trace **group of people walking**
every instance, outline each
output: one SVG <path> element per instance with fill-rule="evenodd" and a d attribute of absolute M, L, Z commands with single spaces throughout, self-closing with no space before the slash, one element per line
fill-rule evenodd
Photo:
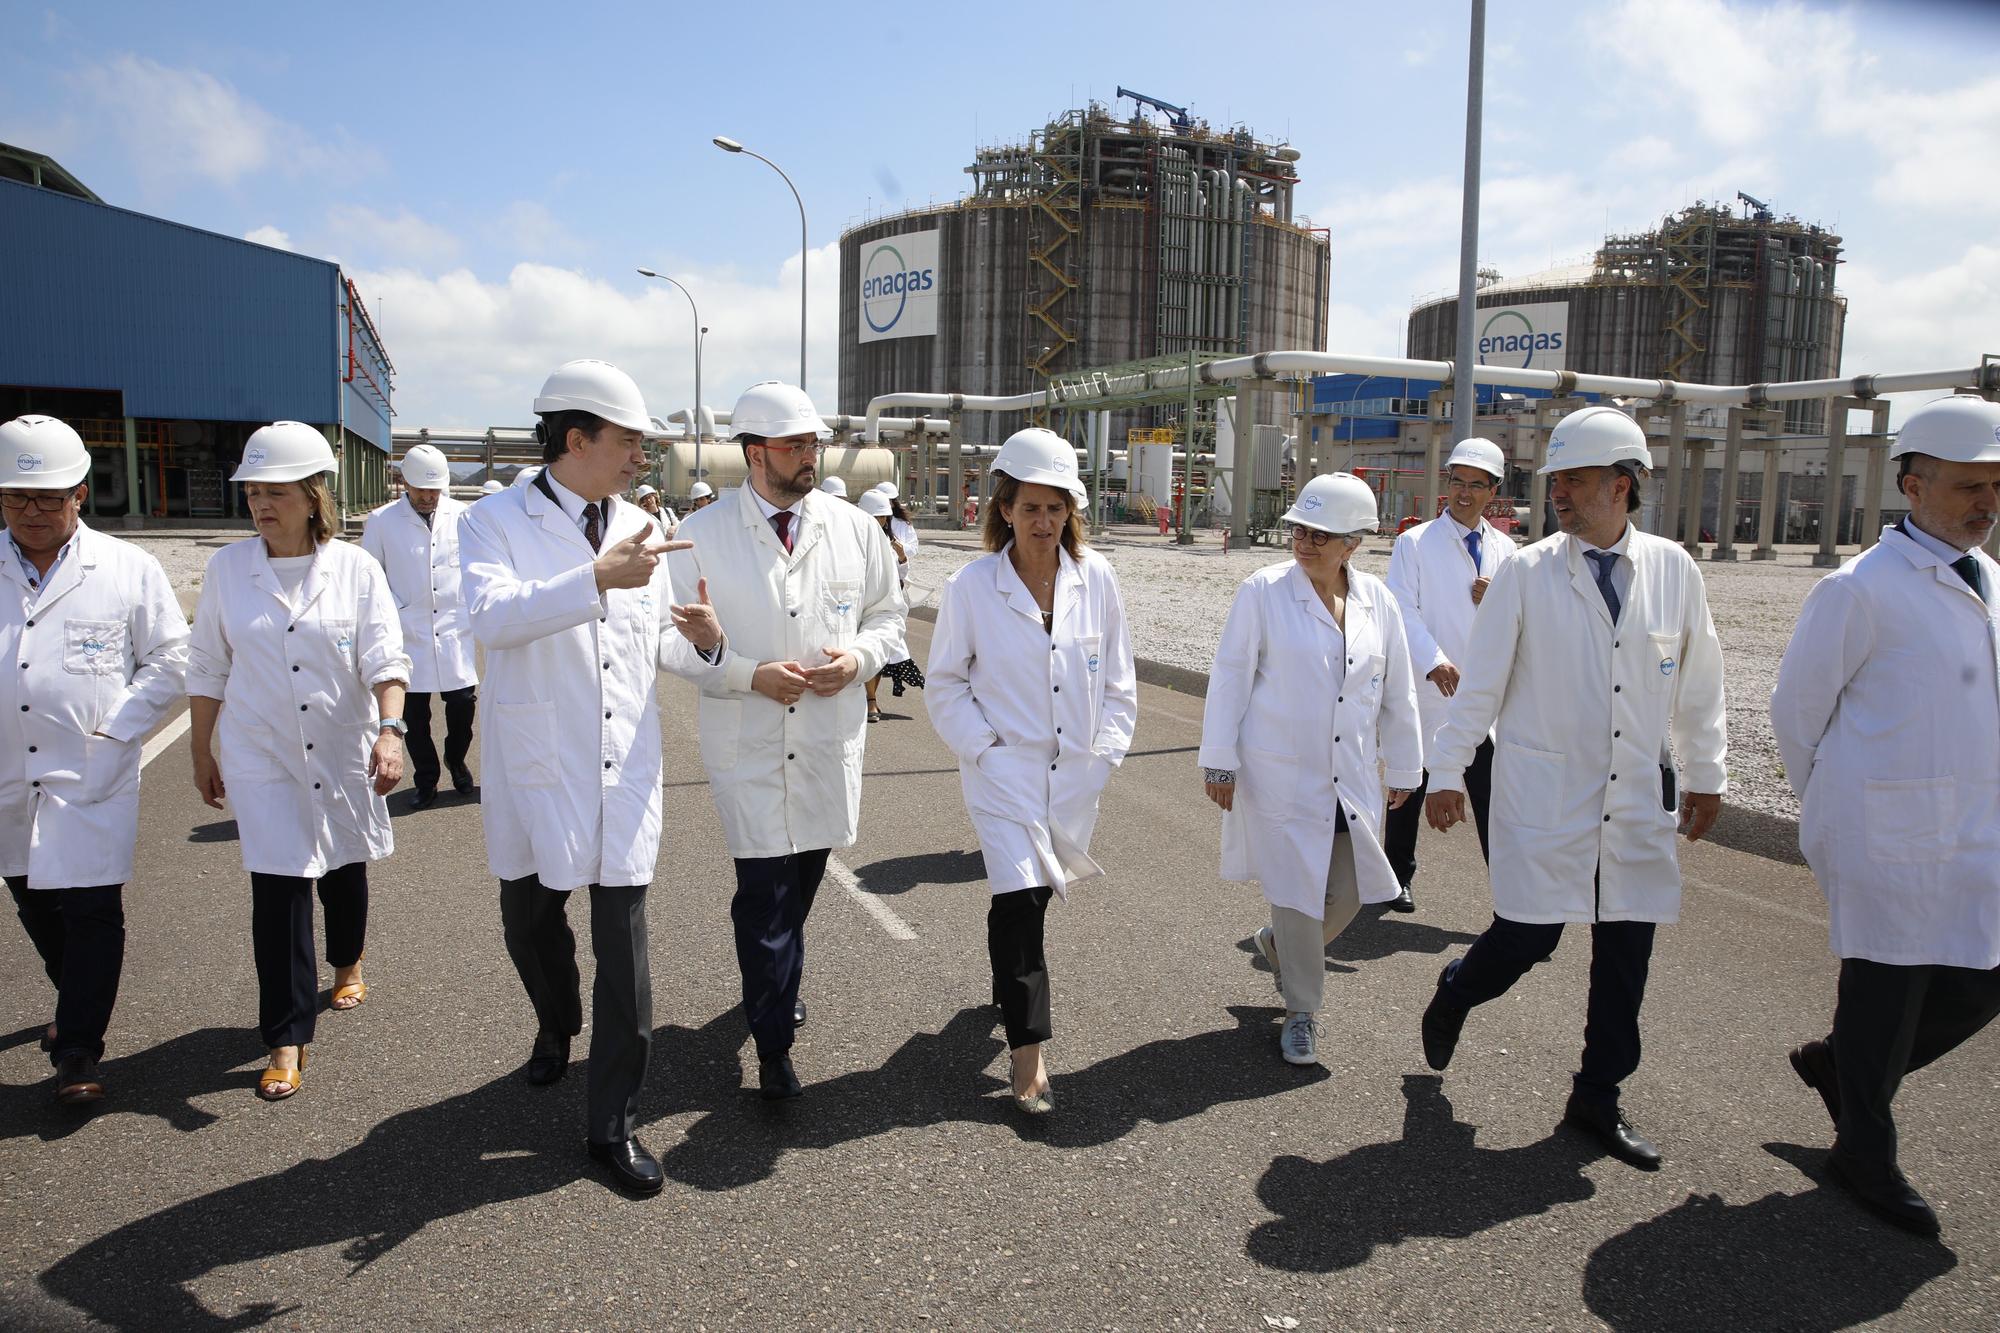
<path fill-rule="evenodd" d="M 139 742 L 187 692 L 196 787 L 210 805 L 254 794 L 255 816 L 240 819 L 271 1101 L 299 1092 L 318 1005 L 312 895 L 321 899 L 335 1010 L 362 1003 L 368 865 L 393 849 L 385 796 L 409 772 L 419 807 L 474 784 L 465 762 L 475 708 L 483 715 L 482 819 L 505 945 L 536 1018 L 524 1074 L 538 1086 L 565 1078 L 583 1014 L 568 899 L 587 888 L 595 966 L 586 1114 L 589 1151 L 627 1191 L 656 1193 L 664 1177 L 635 1132 L 653 1027 L 645 902 L 663 831 L 658 672 L 695 684 L 702 763 L 736 870 L 730 915 L 762 1096 L 795 1098 L 807 920 L 832 851 L 857 841 L 865 740 L 880 676 L 927 686 L 931 723 L 953 753 L 987 873 L 992 996 L 1006 1029 L 1013 1103 L 1030 1116 L 1054 1109 L 1046 908 L 1103 870 L 1089 853 L 1102 790 L 1131 747 L 1138 709 L 1131 639 L 1112 566 L 1087 545 L 1075 448 L 1047 429 L 1020 430 L 999 449 L 977 557 L 943 585 L 926 672 L 908 658 L 903 583 L 916 536 L 890 487 L 849 503 L 817 485 L 818 448 L 831 434 L 803 390 L 773 381 L 747 390 L 731 417 L 747 481 L 678 517 L 624 497 L 644 469 L 648 413 L 632 379 L 603 361 L 574 361 L 552 374 L 533 403 L 544 464 L 528 481 L 458 505 L 441 454 L 419 445 L 401 460 L 407 494 L 370 517 L 359 548 L 335 541 L 331 450 L 317 430 L 281 421 L 251 435 L 237 471 L 257 533 L 211 560 L 191 635 L 156 560 L 79 522 L 89 455 L 63 422 L 28 416 L 0 427 L 0 489 L 13 548 L 1 559 L 0 644 L 14 653 L 0 719 L 25 761 L 0 773 L 0 867 L 59 995 L 49 1041 L 60 1098 L 92 1101 L 117 981 L 138 808 Z M 1281 1058 L 1315 1063 L 1325 1000 L 1324 948 L 1371 902 L 1413 911 L 1417 824 L 1475 823 L 1493 887 L 1492 924 L 1441 973 L 1419 1027 L 1426 1061 L 1445 1070 L 1469 1016 L 1551 956 L 1569 922 L 1592 927 L 1585 1044 L 1564 1117 L 1625 1162 L 1652 1169 L 1661 1154 L 1627 1119 L 1619 1089 L 1640 1064 L 1640 1016 L 1655 931 L 1680 911 L 1676 835 L 1700 839 L 1716 820 L 1725 783 L 1724 666 L 1697 565 L 1679 546 L 1631 526 L 1651 452 L 1630 415 L 1593 406 L 1556 426 L 1544 468 L 1561 533 L 1521 550 L 1481 516 L 1507 471 L 1498 446 L 1468 439 L 1450 455 L 1445 512 L 1397 538 L 1385 581 L 1350 564 L 1379 519 L 1372 488 L 1346 473 L 1310 479 L 1285 517 L 1292 557 L 1244 580 L 1224 624 L 1207 692 L 1199 758 L 1206 795 L 1222 810 L 1222 878 L 1260 882 L 1271 912 L 1252 939 L 1282 995 Z M 1842 973 L 1832 1033 L 1790 1057 L 1836 1121 L 1835 1175 L 1866 1205 L 1901 1226 L 1934 1233 L 1936 1217 L 1898 1170 L 1890 1102 L 1902 1077 L 1965 1041 L 2000 1009 L 2000 566 L 1978 551 L 2000 513 L 2000 405 L 1953 398 L 1913 413 L 1896 443 L 1911 515 L 1811 594 L 1772 699 L 1774 726 L 1804 807 L 1803 848 L 1829 899 Z M 444 700 L 443 757 L 431 737 L 430 695 Z"/>

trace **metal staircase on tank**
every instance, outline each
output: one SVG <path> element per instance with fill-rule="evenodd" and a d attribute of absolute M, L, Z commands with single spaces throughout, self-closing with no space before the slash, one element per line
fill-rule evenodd
<path fill-rule="evenodd" d="M 1695 363 L 1707 350 L 1703 339 L 1709 305 L 1707 294 L 1714 243 L 1713 216 L 1707 209 L 1695 208 L 1666 223 L 1661 230 L 1664 264 L 1662 272 L 1665 337 L 1663 341 L 1661 374 L 1670 379 L 1690 379 L 1699 368 Z"/>
<path fill-rule="evenodd" d="M 1032 200 L 1028 236 L 1029 259 L 1027 293 L 1029 368 L 1041 379 L 1056 374 L 1070 359 L 1068 354 L 1078 341 L 1071 324 L 1073 301 L 1081 286 L 1076 273 L 1083 260 L 1083 159 L 1084 133 L 1080 113 L 1073 112 L 1045 127 L 1032 147 L 1036 192 Z"/>

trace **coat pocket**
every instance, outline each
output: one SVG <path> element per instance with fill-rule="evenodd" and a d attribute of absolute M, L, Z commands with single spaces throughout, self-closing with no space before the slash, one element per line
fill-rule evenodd
<path fill-rule="evenodd" d="M 859 600 L 862 585 L 860 580 L 829 580 L 822 586 L 821 601 L 821 618 L 832 646 L 844 646 L 852 643 L 856 637 L 859 615 Z"/>
<path fill-rule="evenodd" d="M 1048 820 L 1050 760 L 1029 748 L 994 745 L 978 754 L 964 782 L 964 793 L 969 813 L 1034 826 Z"/>
<path fill-rule="evenodd" d="M 354 671 L 357 659 L 357 621 L 353 619 L 329 619 L 321 619 L 320 629 L 330 653 L 333 665 L 344 670 Z"/>
<path fill-rule="evenodd" d="M 1492 786 L 1496 804 L 1493 814 L 1496 822 L 1510 822 L 1524 828 L 1545 831 L 1554 830 L 1561 815 L 1566 755 L 1539 750 L 1501 741 L 1496 748 Z"/>
<path fill-rule="evenodd" d="M 1865 781 L 1864 827 L 1868 858 L 1875 863 L 1916 864 L 1943 862 L 1952 858 L 1957 850 L 1956 779 L 1946 778 Z"/>
<path fill-rule="evenodd" d="M 91 805 L 106 800 L 129 785 L 136 787 L 138 779 L 136 744 L 90 733 L 84 737 L 79 802 Z"/>
<path fill-rule="evenodd" d="M 1298 793 L 1301 780 L 1299 759 L 1294 755 L 1246 747 L 1242 751 L 1243 763 L 1238 780 L 1253 812 L 1265 819 L 1288 820 L 1299 811 Z"/>
<path fill-rule="evenodd" d="M 698 702 L 698 730 L 702 762 L 709 773 L 724 773 L 736 768 L 740 753 L 745 701 L 733 698 L 722 698 L 703 695 Z"/>
<path fill-rule="evenodd" d="M 505 772 L 508 783 L 519 788 L 541 788 L 559 785 L 562 777 L 555 704 L 549 702 L 497 704 L 495 721 L 507 738 Z"/>
<path fill-rule="evenodd" d="M 125 623 L 120 621 L 69 619 L 64 622 L 64 642 L 63 665 L 67 672 L 84 675 L 123 675 L 126 669 L 128 633 Z"/>
<path fill-rule="evenodd" d="M 1649 688 L 1653 693 L 1666 693 L 1674 687 L 1680 670 L 1679 653 L 1681 635 L 1677 634 L 1656 634 L 1649 634 L 1649 651 L 1646 660 L 1646 675 Z"/>

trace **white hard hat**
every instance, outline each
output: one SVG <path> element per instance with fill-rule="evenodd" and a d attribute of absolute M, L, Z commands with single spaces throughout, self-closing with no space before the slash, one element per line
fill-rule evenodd
<path fill-rule="evenodd" d="M 1311 478 L 1301 489 L 1295 502 L 1283 517 L 1282 521 L 1336 534 L 1348 535 L 1374 530 L 1378 525 L 1377 495 L 1365 481 L 1349 473 L 1332 473 Z"/>
<path fill-rule="evenodd" d="M 407 449 L 399 465 L 406 486 L 423 489 L 440 489 L 448 486 L 450 482 L 449 466 L 442 451 L 428 444 L 419 444 Z"/>
<path fill-rule="evenodd" d="M 1622 463 L 1649 470 L 1653 464 L 1644 431 L 1633 417 L 1613 407 L 1599 405 L 1585 408 L 1562 419 L 1551 431 L 1545 463 L 1537 470 L 1544 474 L 1572 468 L 1613 466 Z"/>
<path fill-rule="evenodd" d="M 751 433 L 767 439 L 787 437 L 810 433 L 821 439 L 830 438 L 832 434 L 803 390 L 779 381 L 767 381 L 752 386 L 739 397 L 732 412 L 729 429 L 732 441 Z"/>
<path fill-rule="evenodd" d="M 896 498 L 899 494 L 899 489 L 893 480 L 880 482 L 872 489 L 892 499 Z"/>
<path fill-rule="evenodd" d="M 653 428 L 640 391 L 630 376 L 607 362 L 590 358 L 565 362 L 548 377 L 532 407 L 536 414 L 570 411 L 588 412 L 619 427 L 646 432 Z"/>
<path fill-rule="evenodd" d="M 68 489 L 82 483 L 91 471 L 91 458 L 79 434 L 64 421 L 43 415 L 25 415 L 0 425 L 0 489 Z"/>
<path fill-rule="evenodd" d="M 1956 396 L 1930 402 L 1907 417 L 1889 451 L 1892 458 L 1915 453 L 1959 463 L 2000 463 L 2000 405 L 1968 396 Z"/>
<path fill-rule="evenodd" d="M 690 499 L 699 499 L 713 496 L 715 493 L 712 487 L 704 481 L 696 481 L 690 487 L 688 493 Z"/>
<path fill-rule="evenodd" d="M 1487 440 L 1474 437 L 1462 441 L 1455 446 L 1446 464 L 1447 473 L 1451 467 L 1466 466 L 1482 470 L 1504 481 L 1506 464 L 1503 450 L 1496 444 Z"/>
<path fill-rule="evenodd" d="M 859 497 L 857 504 L 863 513 L 875 518 L 891 517 L 893 513 L 888 496 L 877 490 L 870 490 Z"/>
<path fill-rule="evenodd" d="M 496 479 L 490 478 L 482 483 L 481 490 L 483 494 L 492 494 L 497 493 L 504 489 L 503 485 Z"/>
<path fill-rule="evenodd" d="M 990 466 L 994 473 L 1010 476 L 1022 484 L 1039 484 L 1069 491 L 1080 502 L 1087 502 L 1087 493 L 1077 473 L 1075 451 L 1068 441 L 1047 428 L 1029 427 L 1014 433 L 1002 445 Z"/>
<path fill-rule="evenodd" d="M 820 488 L 825 493 L 842 498 L 847 498 L 848 493 L 846 485 L 843 479 L 837 476 L 830 476 L 823 481 Z"/>
<path fill-rule="evenodd" d="M 524 486 L 532 483 L 534 479 L 542 470 L 542 465 L 530 465 L 519 470 L 512 480 L 511 485 L 516 486 Z"/>
<path fill-rule="evenodd" d="M 229 479 L 234 482 L 295 482 L 317 474 L 336 472 L 337 463 L 331 446 L 322 434 L 312 426 L 294 421 L 279 421 L 257 429 L 246 442 L 241 462 Z"/>
<path fill-rule="evenodd" d="M 653 485 L 641 483 L 636 489 L 633 496 L 635 500 L 642 499 L 648 496 L 658 494 L 657 490 Z"/>

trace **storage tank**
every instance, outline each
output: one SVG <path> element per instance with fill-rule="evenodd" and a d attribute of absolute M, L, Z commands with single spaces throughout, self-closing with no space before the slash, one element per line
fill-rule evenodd
<path fill-rule="evenodd" d="M 851 499 L 881 482 L 897 480 L 897 452 L 886 447 L 835 445 L 821 449 L 818 476 L 821 482 L 834 475 L 845 480 Z M 680 507 L 696 477 L 694 467 L 696 446 L 690 441 L 663 441 L 660 446 L 657 474 L 653 482 L 670 504 Z M 710 442 L 701 445 L 701 477 L 718 493 L 743 485 L 748 473 L 742 446 L 733 442 Z"/>

